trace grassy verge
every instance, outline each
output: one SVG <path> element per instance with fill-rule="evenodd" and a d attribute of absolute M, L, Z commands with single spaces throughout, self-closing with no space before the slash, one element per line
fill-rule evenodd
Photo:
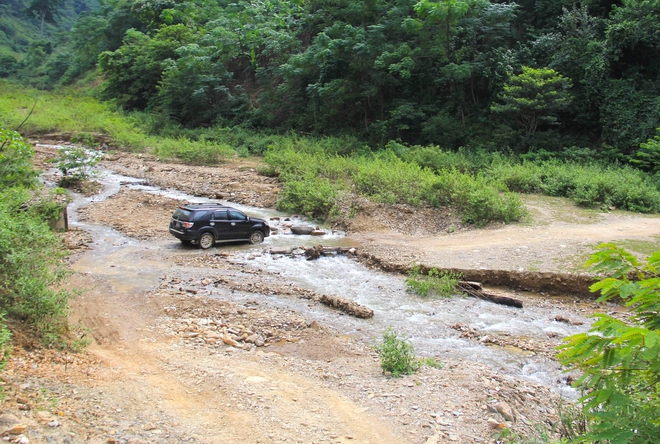
<path fill-rule="evenodd" d="M 20 87 L 6 81 L 0 81 L 0 121 L 6 128 L 14 129 L 23 123 L 20 129 L 21 133 L 28 136 L 52 133 L 69 133 L 79 139 L 89 138 L 90 134 L 102 134 L 111 137 L 117 145 L 129 151 L 146 152 L 165 158 L 177 158 L 189 164 L 215 164 L 236 153 L 226 142 L 201 137 L 191 138 L 185 134 L 181 135 L 159 136 L 151 134 L 148 130 L 154 123 L 149 121 L 148 116 L 138 114 L 128 115 L 91 97 L 80 94 L 73 90 L 65 90 L 55 93 Z"/>
<path fill-rule="evenodd" d="M 437 172 L 455 169 L 461 171 L 481 174 L 485 181 L 512 192 L 541 194 L 558 197 L 568 197 L 581 206 L 603 209 L 615 208 L 644 213 L 660 213 L 660 193 L 657 186 L 649 175 L 628 165 L 611 165 L 594 162 L 587 164 L 581 162 L 552 160 L 540 161 L 526 161 L 514 156 L 470 151 L 447 152 L 437 147 L 400 147 L 401 155 L 404 159 Z"/>

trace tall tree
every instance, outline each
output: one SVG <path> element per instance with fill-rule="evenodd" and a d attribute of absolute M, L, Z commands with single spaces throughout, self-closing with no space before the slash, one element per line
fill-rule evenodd
<path fill-rule="evenodd" d="M 43 38 L 45 22 L 54 23 L 57 13 L 57 8 L 61 5 L 63 0 L 31 0 L 30 4 L 27 6 L 26 11 L 30 14 L 40 19 L 40 37 Z"/>
<path fill-rule="evenodd" d="M 571 97 L 568 91 L 571 85 L 570 81 L 552 69 L 544 68 L 536 69 L 523 66 L 521 74 L 511 76 L 498 97 L 499 102 L 491 107 L 491 111 L 496 113 L 512 115 L 517 125 L 523 129 L 526 136 L 533 136 L 541 123 L 552 125 L 558 124 L 556 113 L 560 110 L 567 107 L 571 101 Z"/>

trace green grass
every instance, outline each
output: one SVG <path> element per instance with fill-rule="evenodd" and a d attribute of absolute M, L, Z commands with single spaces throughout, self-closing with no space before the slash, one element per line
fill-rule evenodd
<path fill-rule="evenodd" d="M 270 176 L 279 176 L 284 186 L 278 206 L 282 210 L 302 213 L 315 218 L 330 220 L 351 217 L 341 203 L 346 196 L 359 195 L 379 203 L 456 208 L 465 223 L 483 226 L 491 222 L 525 221 L 529 215 L 518 193 L 536 193 L 570 198 L 580 206 L 608 211 L 614 208 L 645 213 L 660 213 L 660 191 L 648 175 L 629 166 L 550 161 L 530 161 L 509 155 L 464 149 L 452 153 L 433 146 L 410 148 L 391 141 L 384 151 L 375 152 L 353 137 L 304 137 L 294 134 L 275 134 L 253 131 L 238 127 L 182 128 L 163 118 L 145 113 L 126 114 L 108 103 L 102 103 L 89 95 L 73 89 L 62 89 L 57 92 L 42 92 L 0 80 L 0 124 L 9 129 L 16 128 L 29 116 L 20 129 L 22 133 L 31 136 L 52 133 L 64 133 L 78 139 L 100 134 L 108 136 L 122 149 L 155 154 L 162 158 L 178 159 L 189 164 L 209 165 L 216 164 L 233 155 L 264 155 L 269 167 L 262 172 Z"/>
<path fill-rule="evenodd" d="M 636 240 L 632 239 L 622 240 L 611 242 L 619 247 L 644 256 L 649 256 L 658 251 L 660 251 L 660 236 L 653 236 L 654 240 L 645 241 L 641 240 Z"/>
<path fill-rule="evenodd" d="M 149 152 L 164 158 L 177 158 L 187 163 L 196 164 L 215 164 L 236 153 L 225 142 L 200 138 L 196 140 L 180 136 L 169 137 L 155 136 L 148 132 L 148 123 L 141 114 L 128 115 L 105 103 L 71 89 L 62 90 L 56 93 L 21 87 L 7 81 L 0 81 L 0 125 L 10 129 L 15 129 L 23 122 L 19 132 L 27 136 L 36 136 L 54 133 L 67 133 L 74 137 L 79 135 L 100 134 L 110 136 L 118 146 L 126 150 L 138 152 Z"/>
<path fill-rule="evenodd" d="M 431 268 L 426 275 L 422 273 L 420 267 L 414 266 L 406 279 L 406 284 L 408 291 L 424 297 L 432 295 L 436 295 L 444 297 L 450 297 L 458 293 L 456 287 L 459 281 L 463 277 L 459 275 L 460 274 L 439 270 L 436 268 Z"/>
<path fill-rule="evenodd" d="M 660 213 L 660 190 L 649 175 L 628 165 L 577 162 L 573 161 L 545 160 L 530 161 L 514 156 L 497 153 L 487 153 L 482 151 L 462 149 L 456 152 L 448 152 L 438 147 L 402 147 L 393 145 L 402 158 L 437 172 L 456 170 L 482 176 L 486 182 L 512 192 L 525 193 L 532 193 L 558 197 L 568 197 L 581 206 L 606 210 L 614 208 L 643 213 Z"/>

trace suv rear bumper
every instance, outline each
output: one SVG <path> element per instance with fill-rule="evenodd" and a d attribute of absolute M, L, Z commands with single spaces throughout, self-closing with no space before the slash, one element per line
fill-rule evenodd
<path fill-rule="evenodd" d="M 176 230 L 170 227 L 169 230 L 170 234 L 179 239 L 184 240 L 191 241 L 195 240 L 197 236 L 197 232 L 189 232 Z"/>

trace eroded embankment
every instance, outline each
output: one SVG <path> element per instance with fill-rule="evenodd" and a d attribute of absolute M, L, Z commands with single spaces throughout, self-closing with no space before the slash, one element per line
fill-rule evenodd
<path fill-rule="evenodd" d="M 511 289 L 556 295 L 594 297 L 589 288 L 597 280 L 593 275 L 534 271 L 497 270 L 489 269 L 468 269 L 435 267 L 434 265 L 415 263 L 422 273 L 426 274 L 432 268 L 460 274 L 464 280 L 477 281 L 490 286 L 506 287 Z M 404 265 L 381 257 L 377 254 L 361 251 L 357 256 L 361 262 L 370 267 L 375 267 L 387 272 L 393 272 L 407 275 L 412 269 L 412 265 Z"/>

